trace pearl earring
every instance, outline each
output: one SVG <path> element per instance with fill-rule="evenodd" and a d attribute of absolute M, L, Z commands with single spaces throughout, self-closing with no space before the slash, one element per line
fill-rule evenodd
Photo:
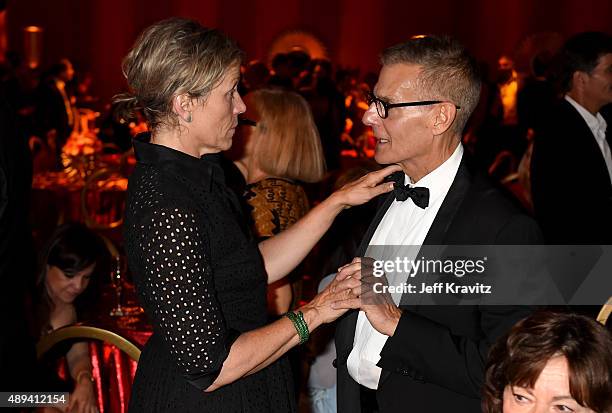
<path fill-rule="evenodd" d="M 186 121 L 184 122 L 191 123 L 192 121 L 192 113 L 193 112 L 189 111 L 187 116 L 184 120 Z"/>

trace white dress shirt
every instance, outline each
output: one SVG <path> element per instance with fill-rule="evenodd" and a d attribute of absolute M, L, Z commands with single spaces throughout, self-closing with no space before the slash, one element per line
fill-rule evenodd
<path fill-rule="evenodd" d="M 595 116 L 569 96 L 565 94 L 565 100 L 571 104 L 583 118 L 592 132 L 601 151 L 607 167 L 611 182 L 612 182 L 612 155 L 610 147 L 606 139 L 606 135 L 607 123 L 599 112 Z"/>
<path fill-rule="evenodd" d="M 422 245 L 446 195 L 455 178 L 464 152 L 463 148 L 460 143 L 451 156 L 441 165 L 414 184 L 414 186 L 427 187 L 430 192 L 429 205 L 424 209 L 416 206 L 410 198 L 403 202 L 394 200 L 379 224 L 370 242 L 370 246 L 380 245 L 391 246 Z M 371 389 L 377 389 L 381 370 L 376 364 L 380 359 L 380 353 L 385 344 L 388 337 L 375 330 L 369 322 L 364 312 L 360 311 L 357 319 L 353 348 L 348 358 L 347 363 L 348 372 L 354 380 L 362 385 Z M 407 279 L 407 273 L 397 274 L 388 278 L 389 285 L 399 285 Z M 400 304 L 401 294 L 392 294 L 395 303 Z M 374 257 L 369 254 L 370 247 L 365 255 L 375 259 L 383 259 L 383 257 Z M 405 184 L 411 183 L 409 177 L 405 175 Z M 411 260 L 416 257 L 406 257 Z"/>

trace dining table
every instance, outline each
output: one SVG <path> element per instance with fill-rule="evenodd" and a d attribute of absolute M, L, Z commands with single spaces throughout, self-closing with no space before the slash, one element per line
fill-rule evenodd
<path fill-rule="evenodd" d="M 125 170 L 121 168 L 130 163 L 131 158 L 115 154 L 100 155 L 94 160 L 80 163 L 79 167 L 84 168 L 88 165 L 86 170 L 72 168 L 68 168 L 58 171 L 41 171 L 33 175 L 31 197 L 30 220 L 32 226 L 34 237 L 43 243 L 53 232 L 57 226 L 67 222 L 82 222 L 95 229 L 114 226 L 122 220 L 123 211 L 127 189 L 128 180 Z"/>

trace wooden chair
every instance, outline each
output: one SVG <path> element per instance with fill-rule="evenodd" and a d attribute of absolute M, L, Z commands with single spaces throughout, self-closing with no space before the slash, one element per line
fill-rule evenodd
<path fill-rule="evenodd" d="M 102 341 L 113 345 L 128 355 L 133 360 L 137 362 L 139 359 L 141 351 L 138 347 L 123 337 L 111 331 L 96 327 L 81 325 L 73 325 L 60 328 L 41 338 L 36 347 L 37 355 L 39 359 L 56 345 L 61 342 L 68 340 L 81 339 L 92 339 Z"/>
<path fill-rule="evenodd" d="M 38 359 L 54 360 L 58 353 L 53 351 L 54 347 L 58 346 L 62 343 L 70 344 L 74 341 L 88 340 L 90 354 L 92 359 L 93 374 L 95 378 L 95 389 L 97 396 L 97 404 L 100 411 L 123 413 L 127 412 L 131 393 L 132 378 L 141 353 L 140 349 L 127 339 L 111 331 L 96 327 L 81 325 L 71 325 L 56 330 L 40 339 L 36 347 Z M 128 364 L 121 368 L 123 355 L 129 357 Z M 108 344 L 112 350 L 108 351 Z"/>
<path fill-rule="evenodd" d="M 596 319 L 598 322 L 605 326 L 609 317 L 612 312 L 612 297 L 610 297 L 607 302 L 603 305 Z"/>

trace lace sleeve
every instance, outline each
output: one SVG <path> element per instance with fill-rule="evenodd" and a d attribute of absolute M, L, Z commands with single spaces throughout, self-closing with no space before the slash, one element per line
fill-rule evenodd
<path fill-rule="evenodd" d="M 137 274 L 140 296 L 157 333 L 162 336 L 176 362 L 187 380 L 200 389 L 206 389 L 217 377 L 231 345 L 238 335 L 235 330 L 228 331 L 225 326 L 223 316 L 215 294 L 214 285 L 204 235 L 198 225 L 196 214 L 186 208 L 175 207 L 158 209 L 141 221 L 141 225 L 134 230 L 138 231 L 136 248 L 142 264 L 141 273 Z"/>

